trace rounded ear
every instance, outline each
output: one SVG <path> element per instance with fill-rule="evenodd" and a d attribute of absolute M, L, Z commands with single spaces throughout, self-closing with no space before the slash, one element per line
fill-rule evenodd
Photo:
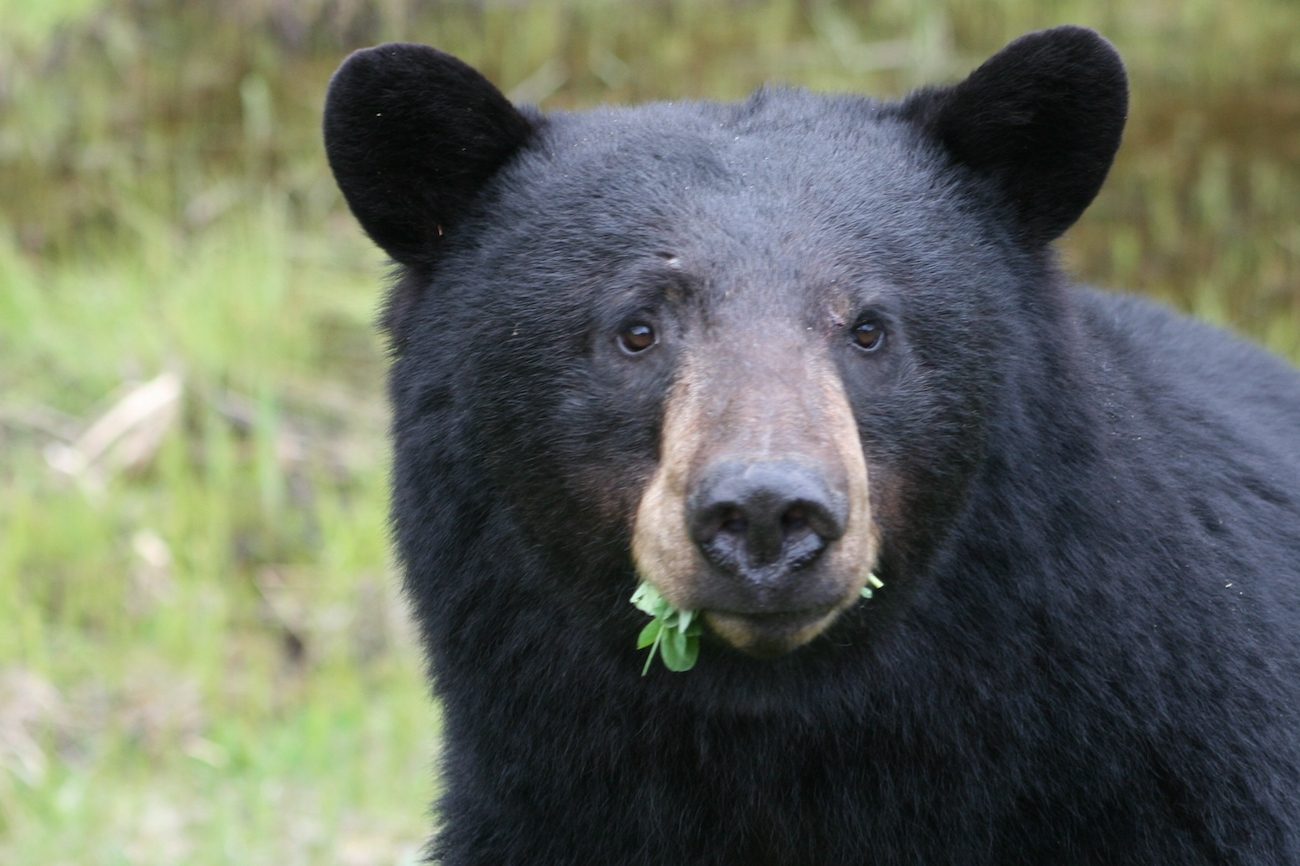
<path fill-rule="evenodd" d="M 345 60 L 329 84 L 323 126 L 328 161 L 343 195 L 363 228 L 395 261 L 407 265 L 427 263 L 434 259 L 440 240 L 484 184 L 527 139 L 533 126 L 484 76 L 452 56 L 422 45 L 393 43 L 355 52 Z"/>
<path fill-rule="evenodd" d="M 921 91 L 904 100 L 900 112 L 939 142 L 957 162 L 994 179 L 1017 214 L 1024 239 L 1042 245 L 1056 238 L 1077 220 L 1099 191 L 1119 145 L 1127 113 L 1128 95 L 1125 68 L 1116 50 L 1098 34 L 1085 28 L 1066 26 L 1029 34 L 1013 41 L 956 86 Z"/>

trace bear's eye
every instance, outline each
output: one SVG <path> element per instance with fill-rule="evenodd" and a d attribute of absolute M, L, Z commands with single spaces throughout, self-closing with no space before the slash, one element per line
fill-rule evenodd
<path fill-rule="evenodd" d="M 852 338 L 855 346 L 862 351 L 871 352 L 878 350 L 883 345 L 885 334 L 883 327 L 879 322 L 873 319 L 862 319 L 852 329 Z"/>
<path fill-rule="evenodd" d="M 620 348 L 624 353 L 631 355 L 639 354 L 653 347 L 658 341 L 656 332 L 653 327 L 643 322 L 637 322 L 628 325 L 621 329 L 617 336 L 617 341 Z"/>

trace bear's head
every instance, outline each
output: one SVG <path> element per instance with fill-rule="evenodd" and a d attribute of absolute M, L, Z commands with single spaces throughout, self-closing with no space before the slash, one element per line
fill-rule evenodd
<path fill-rule="evenodd" d="M 475 70 L 432 48 L 396 43 L 352 54 L 332 81 L 324 124 L 329 162 L 354 215 L 399 267 L 385 318 L 394 351 L 396 529 L 413 583 L 498 562 L 493 581 L 557 573 L 570 605 L 614 623 L 638 579 L 651 583 L 677 608 L 699 610 L 711 634 L 748 655 L 775 656 L 805 645 L 844 617 L 874 570 L 887 586 L 858 621 L 883 626 L 907 601 L 987 461 L 986 447 L 1026 358 L 1057 334 L 1060 293 L 1047 245 L 1075 221 L 1098 191 L 1120 140 L 1127 102 L 1124 70 L 1114 50 L 1093 32 L 1066 26 L 1017 39 L 956 86 L 921 91 L 898 103 L 766 89 L 742 104 L 668 103 L 569 114 L 517 108 Z"/>

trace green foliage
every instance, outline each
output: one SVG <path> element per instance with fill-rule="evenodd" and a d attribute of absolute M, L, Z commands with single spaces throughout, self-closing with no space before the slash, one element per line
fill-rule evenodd
<path fill-rule="evenodd" d="M 689 670 L 696 664 L 699 654 L 699 639 L 702 629 L 695 611 L 675 608 L 651 583 L 641 582 L 629 601 L 636 607 L 653 618 L 637 636 L 637 649 L 650 648 L 641 676 L 647 675 L 657 652 L 661 657 L 664 664 L 670 671 L 681 672 Z M 860 597 L 865 600 L 873 598 L 873 590 L 883 588 L 884 584 L 874 573 L 867 576 L 867 585 L 860 590 Z"/>
<path fill-rule="evenodd" d="M 884 584 L 874 573 L 868 573 L 866 580 L 866 585 L 860 590 L 860 597 L 865 600 L 869 600 L 873 598 L 875 590 L 883 588 Z"/>
<path fill-rule="evenodd" d="M 641 631 L 637 639 L 637 649 L 650 649 L 642 674 L 648 673 L 657 651 L 669 671 L 682 672 L 691 669 L 699 658 L 699 637 L 703 630 L 693 611 L 674 608 L 653 585 L 643 582 L 637 588 L 630 600 L 633 605 L 654 618 Z"/>

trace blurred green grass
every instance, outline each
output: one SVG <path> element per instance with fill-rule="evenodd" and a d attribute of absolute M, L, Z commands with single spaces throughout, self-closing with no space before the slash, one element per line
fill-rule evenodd
<path fill-rule="evenodd" d="M 1176 2 L 800 0 L 362 3 L 349 0 L 244 0 L 194 5 L 172 0 L 0 0 L 0 565 L 0 862 L 65 864 L 414 863 L 426 831 L 437 730 L 387 549 L 382 345 L 372 328 L 383 264 L 344 211 L 318 146 L 319 109 L 329 74 L 349 49 L 391 38 L 432 42 L 479 66 L 515 98 L 554 108 L 661 98 L 735 98 L 766 80 L 891 96 L 926 82 L 955 78 L 1021 31 L 1068 22 L 1092 25 L 1114 40 L 1129 63 L 1135 92 L 1126 143 L 1105 192 L 1062 247 L 1070 269 L 1092 282 L 1146 293 L 1245 333 L 1300 360 L 1300 24 L 1290 0 Z"/>

